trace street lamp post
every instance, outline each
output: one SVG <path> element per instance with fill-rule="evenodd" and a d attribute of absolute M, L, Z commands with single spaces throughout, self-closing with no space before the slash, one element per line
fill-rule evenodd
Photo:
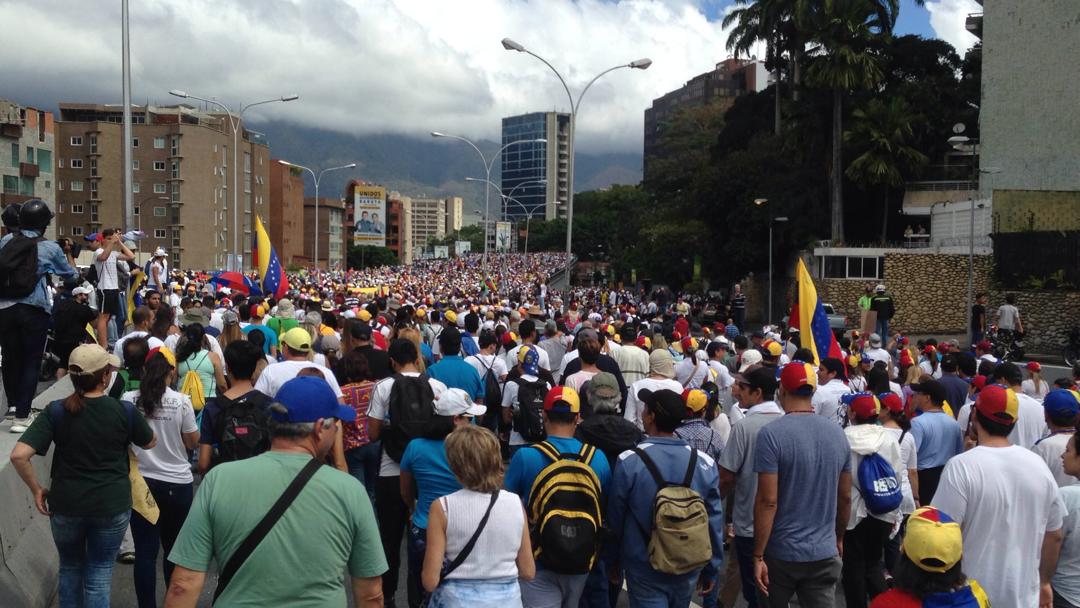
<path fill-rule="evenodd" d="M 575 100 L 565 80 L 558 70 L 547 60 L 509 38 L 504 38 L 501 42 L 503 49 L 526 53 L 541 61 L 556 75 L 566 92 L 571 108 L 571 117 L 568 138 L 569 149 L 567 206 L 566 211 L 567 227 L 566 252 L 571 254 L 574 186 L 575 146 L 576 116 L 582 99 L 590 87 L 600 78 L 608 73 L 618 69 L 626 68 L 646 70 L 652 63 L 651 59 L 644 58 L 609 68 L 599 73 L 588 82 Z"/>
<path fill-rule="evenodd" d="M 321 180 L 324 174 L 331 171 L 355 168 L 356 163 L 322 169 L 317 175 L 311 168 L 281 160 L 277 161 L 283 165 L 300 169 L 309 172 L 312 176 L 315 187 L 315 199 L 314 212 L 315 216 L 314 227 L 314 249 L 313 254 L 314 264 L 317 270 L 319 266 L 319 242 L 320 238 L 319 229 L 319 215 L 318 211 L 319 199 L 319 189 Z M 329 268 L 329 258 L 328 260 L 328 270 Z"/>
<path fill-rule="evenodd" d="M 768 257 L 768 273 L 767 306 L 766 324 L 771 325 L 772 321 L 773 284 L 774 280 L 773 271 L 773 231 L 775 223 L 788 222 L 787 216 L 773 217 L 770 209 L 769 218 Z M 760 206 L 767 203 L 768 199 L 762 198 L 754 199 L 754 204 Z"/>
<path fill-rule="evenodd" d="M 540 209 L 534 206 L 531 210 L 518 200 L 506 195 L 504 200 L 505 204 L 515 204 L 521 207 L 526 216 L 526 236 L 524 248 L 524 254 L 528 254 L 528 244 L 530 232 L 530 225 L 532 216 Z"/>
<path fill-rule="evenodd" d="M 539 207 L 534 207 L 530 210 L 525 204 L 513 197 L 513 193 L 520 187 L 531 184 L 535 184 L 546 183 L 546 179 L 532 180 L 520 183 L 510 190 L 510 194 L 504 194 L 500 193 L 504 203 L 504 211 L 503 216 L 505 220 L 505 209 L 506 205 L 513 203 L 521 207 L 525 214 L 527 219 L 526 228 L 526 234 L 525 253 L 528 254 L 528 241 L 531 218 L 539 209 Z M 489 186 L 498 187 L 492 181 L 481 178 L 465 177 L 465 181 L 482 182 L 486 182 Z"/>
<path fill-rule="evenodd" d="M 449 138 L 461 141 L 472 147 L 480 157 L 485 169 L 486 176 L 485 180 L 488 186 L 492 185 L 491 176 L 495 160 L 508 148 L 515 145 L 533 143 L 547 143 L 546 138 L 539 138 L 531 140 L 522 140 L 506 143 L 488 160 L 484 154 L 474 142 L 462 136 L 433 131 L 430 136 L 437 138 Z M 490 189 L 485 186 L 485 209 L 484 218 L 485 222 L 484 243 L 484 252 L 483 265 L 487 267 L 488 245 L 488 222 L 490 210 Z"/>
<path fill-rule="evenodd" d="M 243 254 L 240 248 L 239 233 L 239 218 L 238 209 L 239 205 L 238 178 L 239 173 L 238 160 L 238 135 L 244 112 L 253 106 L 279 102 L 287 102 L 299 99 L 297 94 L 284 95 L 278 98 L 260 101 L 241 106 L 239 112 L 234 115 L 230 108 L 218 101 L 190 94 L 184 91 L 175 89 L 169 91 L 170 95 L 182 98 L 195 99 L 218 107 L 225 111 L 229 118 L 231 128 L 233 132 L 233 191 L 233 260 L 236 264 L 236 268 L 231 269 L 243 271 Z M 231 267 L 231 263 L 226 266 Z"/>

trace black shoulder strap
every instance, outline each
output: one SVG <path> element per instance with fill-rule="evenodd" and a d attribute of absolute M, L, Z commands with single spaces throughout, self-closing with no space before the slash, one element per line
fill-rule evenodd
<path fill-rule="evenodd" d="M 636 454 L 637 454 L 651 474 L 658 488 L 662 488 L 668 485 L 668 483 L 663 477 L 653 461 L 647 455 L 643 449 L 636 447 L 630 449 Z"/>
<path fill-rule="evenodd" d="M 691 455 L 688 463 L 688 467 L 683 481 L 682 486 L 690 488 L 698 458 L 698 451 L 692 447 L 690 449 Z"/>
<path fill-rule="evenodd" d="M 486 511 L 478 525 L 476 530 L 462 549 L 454 559 L 441 570 L 440 577 L 440 581 L 445 578 L 456 569 L 468 558 L 486 525 L 491 512 L 497 501 L 500 494 L 500 490 L 496 490 L 492 496 Z"/>
<path fill-rule="evenodd" d="M 907 433 L 908 433 L 908 429 L 903 429 L 901 435 L 899 439 L 898 444 L 902 446 L 902 445 Z"/>
<path fill-rule="evenodd" d="M 213 598 L 215 602 L 228 585 L 232 578 L 277 522 L 317 471 L 322 464 L 317 458 L 312 458 L 296 476 L 266 514 L 230 557 L 220 575 Z"/>
<path fill-rule="evenodd" d="M 544 441 L 531 445 L 543 455 L 553 461 L 558 461 L 560 458 L 560 453 L 553 445 L 546 441 Z"/>

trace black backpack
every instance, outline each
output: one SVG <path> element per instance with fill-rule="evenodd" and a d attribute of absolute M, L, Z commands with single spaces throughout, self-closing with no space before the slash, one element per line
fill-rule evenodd
<path fill-rule="evenodd" d="M 482 421 L 482 425 L 491 430 L 496 432 L 500 418 L 499 411 L 501 410 L 502 398 L 502 388 L 496 375 L 493 370 L 494 358 L 491 366 L 485 366 L 482 359 L 477 354 L 477 358 L 486 370 L 482 378 L 485 390 L 484 397 L 484 402 L 487 406 L 487 412 Z"/>
<path fill-rule="evenodd" d="M 590 465 L 597 448 L 584 443 L 578 454 L 562 453 L 553 445 L 545 441 L 532 445 L 550 462 L 537 475 L 531 487 L 528 508 L 530 531 L 535 557 L 544 567 L 560 574 L 578 575 L 590 572 L 596 560 L 603 530 L 600 482 Z"/>
<path fill-rule="evenodd" d="M 253 392 L 232 401 L 223 396 L 217 398 L 219 411 L 215 426 L 216 435 L 215 440 L 218 446 L 218 463 L 241 460 L 258 455 L 268 450 L 270 446 L 269 420 L 268 409 L 270 398 L 262 393 Z"/>
<path fill-rule="evenodd" d="M 533 382 L 519 378 L 512 380 L 518 384 L 518 390 L 517 399 L 519 406 L 513 417 L 513 429 L 519 433 L 526 442 L 533 443 L 542 441 L 546 439 L 542 415 L 543 404 L 547 391 L 547 384 L 540 380 Z"/>
<path fill-rule="evenodd" d="M 37 286 L 39 278 L 38 265 L 37 243 L 43 239 L 27 237 L 20 232 L 15 232 L 11 240 L 0 250 L 0 298 L 9 299 L 16 299 L 28 297 Z"/>
<path fill-rule="evenodd" d="M 431 433 L 435 422 L 434 403 L 434 394 L 427 375 L 423 374 L 416 377 L 395 374 L 388 405 L 389 426 L 382 436 L 383 448 L 388 456 L 396 462 L 400 462 L 408 443 L 412 438 L 423 437 Z"/>

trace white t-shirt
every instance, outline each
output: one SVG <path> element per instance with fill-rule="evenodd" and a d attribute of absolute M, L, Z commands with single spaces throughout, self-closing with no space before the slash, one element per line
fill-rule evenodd
<path fill-rule="evenodd" d="M 706 363 L 715 376 L 713 380 L 721 390 L 730 389 L 734 383 L 734 379 L 731 375 L 730 370 L 722 362 L 715 360 L 711 360 Z"/>
<path fill-rule="evenodd" d="M 138 462 L 139 470 L 145 477 L 170 483 L 183 484 L 194 482 L 191 467 L 181 433 L 189 433 L 198 431 L 193 407 L 189 397 L 167 387 L 160 403 L 152 416 L 146 416 L 146 421 L 155 434 L 158 443 L 150 450 L 145 450 L 137 446 L 132 446 Z M 136 403 L 140 391 L 128 391 L 121 396 L 121 400 Z"/>
<path fill-rule="evenodd" d="M 1052 588 L 1070 603 L 1074 605 L 1080 605 L 1080 485 L 1060 488 L 1059 493 L 1068 513 L 1065 517 L 1063 526 L 1064 540 L 1060 553 L 1056 572 L 1052 580 Z"/>
<path fill-rule="evenodd" d="M 904 433 L 902 429 L 886 427 L 886 430 L 893 434 L 900 443 L 902 469 L 897 472 L 901 479 L 902 496 L 901 513 L 908 515 L 916 509 L 909 474 L 909 470 L 917 470 L 917 449 L 914 437 L 910 432 Z"/>
<path fill-rule="evenodd" d="M 502 380 L 507 375 L 509 371 L 504 360 L 496 355 L 489 355 L 480 354 L 467 357 L 464 360 L 471 365 L 477 372 L 482 380 L 490 367 L 495 375 L 496 379 Z"/>
<path fill-rule="evenodd" d="M 150 273 L 147 278 L 147 285 L 159 291 L 168 283 L 167 268 L 167 263 L 161 258 L 157 258 L 150 264 Z M 154 277 L 154 271 L 156 268 L 159 280 L 160 281 L 155 282 Z"/>
<path fill-rule="evenodd" d="M 1039 402 L 1032 398 L 1017 391 L 1018 407 L 1018 419 L 1008 437 L 1010 443 L 1028 449 L 1035 445 L 1040 439 L 1049 433 L 1045 420 L 1045 410 Z"/>
<path fill-rule="evenodd" d="M 1038 390 L 1036 390 L 1033 380 L 1029 379 L 1023 381 L 1021 385 L 1021 390 L 1023 394 L 1042 402 L 1050 390 L 1049 384 L 1044 380 L 1040 382 L 1040 386 Z"/>
<path fill-rule="evenodd" d="M 131 338 L 142 337 L 146 337 L 150 350 L 162 346 L 166 343 L 156 337 L 150 336 L 148 332 L 136 330 L 129 333 L 120 338 L 116 343 L 114 347 L 114 354 L 123 362 L 124 354 L 123 348 L 126 341 Z"/>
<path fill-rule="evenodd" d="M 919 363 L 919 368 L 924 374 L 932 376 L 935 379 L 940 379 L 942 375 L 940 364 L 936 370 L 935 370 L 932 365 L 929 361 L 924 360 Z"/>
<path fill-rule="evenodd" d="M 1065 451 L 1069 440 L 1073 435 L 1074 431 L 1069 431 L 1052 434 L 1038 441 L 1031 449 L 1035 453 L 1045 462 L 1059 487 L 1064 487 L 1080 483 L 1077 478 L 1065 473 L 1062 459 L 1062 455 Z"/>
<path fill-rule="evenodd" d="M 572 388 L 580 394 L 585 383 L 592 379 L 592 377 L 596 375 L 597 372 L 592 372 L 583 370 L 572 374 L 563 380 L 563 385 Z"/>
<path fill-rule="evenodd" d="M 886 368 L 889 372 L 891 377 L 892 357 L 885 349 L 879 347 L 877 348 L 869 348 L 865 350 L 865 355 L 872 360 L 876 362 L 880 361 L 885 362 Z"/>
<path fill-rule="evenodd" d="M 1017 321 L 1019 317 L 1019 311 L 1014 305 L 1006 304 L 998 308 L 997 314 L 998 320 L 998 328 L 1006 330 L 1015 330 Z"/>
<path fill-rule="evenodd" d="M 266 366 L 260 375 L 256 384 L 255 389 L 271 397 L 275 396 L 283 384 L 296 377 L 301 370 L 308 368 L 314 368 L 320 371 L 338 399 L 342 398 L 342 392 L 332 371 L 325 367 L 316 363 L 304 360 L 300 361 L 288 360 L 271 364 Z"/>
<path fill-rule="evenodd" d="M 378 382 L 373 390 L 368 412 L 370 418 L 385 422 L 388 417 L 389 400 L 395 377 L 391 376 Z M 381 456 L 379 477 L 395 477 L 401 474 L 399 463 L 390 458 L 383 449 Z M 429 383 L 433 391 L 433 397 L 437 400 L 447 390 L 447 386 L 440 381 L 429 377 Z M 401 375 L 412 377 L 418 377 L 420 372 L 405 372 Z"/>
<path fill-rule="evenodd" d="M 702 384 L 708 380 L 708 365 L 704 363 L 697 361 L 696 357 L 687 356 L 675 366 L 676 380 L 686 388 L 700 388 Z"/>
<path fill-rule="evenodd" d="M 514 414 L 520 409 L 518 399 L 519 386 L 517 382 L 509 381 L 505 385 L 503 393 L 502 407 L 510 408 Z M 511 430 L 509 438 L 509 445 L 514 446 L 528 444 L 517 430 Z M 521 379 L 528 382 L 538 382 L 540 378 L 526 374 L 522 374 Z M 545 382 L 545 387 L 550 390 L 550 385 Z"/>
<path fill-rule="evenodd" d="M 813 396 L 811 400 L 815 413 L 842 426 L 843 419 L 840 400 L 843 395 L 851 393 L 851 389 L 841 380 L 835 378 L 820 386 Z"/>
<path fill-rule="evenodd" d="M 963 563 L 965 575 L 980 582 L 993 606 L 1026 607 L 1037 606 L 1039 597 L 1039 565 L 1044 533 L 1061 529 L 1066 512 L 1056 483 L 1042 459 L 1027 449 L 1016 446 L 1001 448 L 978 446 L 952 458 L 945 466 L 932 504 L 960 523 L 963 534 Z"/>
<path fill-rule="evenodd" d="M 121 253 L 117 251 L 111 251 L 107 259 L 99 262 L 98 257 L 104 252 L 104 248 L 99 248 L 94 253 L 94 263 L 98 276 L 98 280 L 97 287 L 102 290 L 114 290 L 118 289 L 118 282 L 117 259 Z"/>
<path fill-rule="evenodd" d="M 579 358 L 579 352 L 575 349 L 567 352 L 563 357 L 560 364 L 560 368 L 555 376 L 555 381 L 560 382 L 563 377 L 570 362 Z"/>
<path fill-rule="evenodd" d="M 684 387 L 677 381 L 673 379 L 667 379 L 645 378 L 634 383 L 629 387 L 624 412 L 624 417 L 637 425 L 639 429 L 643 430 L 642 415 L 645 405 L 638 398 L 638 393 L 642 390 L 646 389 L 654 391 L 665 389 L 681 394 Z"/>

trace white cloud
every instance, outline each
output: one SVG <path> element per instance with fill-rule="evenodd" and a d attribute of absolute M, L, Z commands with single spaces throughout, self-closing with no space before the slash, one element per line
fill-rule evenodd
<path fill-rule="evenodd" d="M 164 104 L 176 101 L 166 93 L 175 87 L 236 105 L 292 92 L 302 95 L 300 101 L 262 106 L 251 111 L 255 118 L 276 118 L 351 133 L 404 133 L 424 136 L 432 129 L 497 140 L 501 117 L 523 112 L 569 108 L 566 93 L 548 68 L 531 56 L 502 49 L 500 39 L 510 37 L 546 58 L 562 72 L 575 95 L 592 76 L 609 67 L 647 56 L 655 62 L 648 71 L 619 70 L 606 76 L 590 89 L 579 114 L 578 144 L 585 151 L 638 151 L 641 145 L 643 113 L 651 99 L 673 89 L 727 57 L 725 32 L 692 0 L 293 0 L 159 0 L 132 4 L 133 100 Z M 25 42 L 8 44 L 0 96 L 32 95 L 35 100 L 117 103 L 120 97 L 120 44 L 119 3 L 109 0 L 85 0 L 75 11 L 66 0 L 0 0 L 0 21 Z"/>
<path fill-rule="evenodd" d="M 937 37 L 953 45 L 961 55 L 978 42 L 978 38 L 966 30 L 966 19 L 969 14 L 984 12 L 982 8 L 975 0 L 928 0 L 925 5 L 930 14 L 930 24 Z"/>

